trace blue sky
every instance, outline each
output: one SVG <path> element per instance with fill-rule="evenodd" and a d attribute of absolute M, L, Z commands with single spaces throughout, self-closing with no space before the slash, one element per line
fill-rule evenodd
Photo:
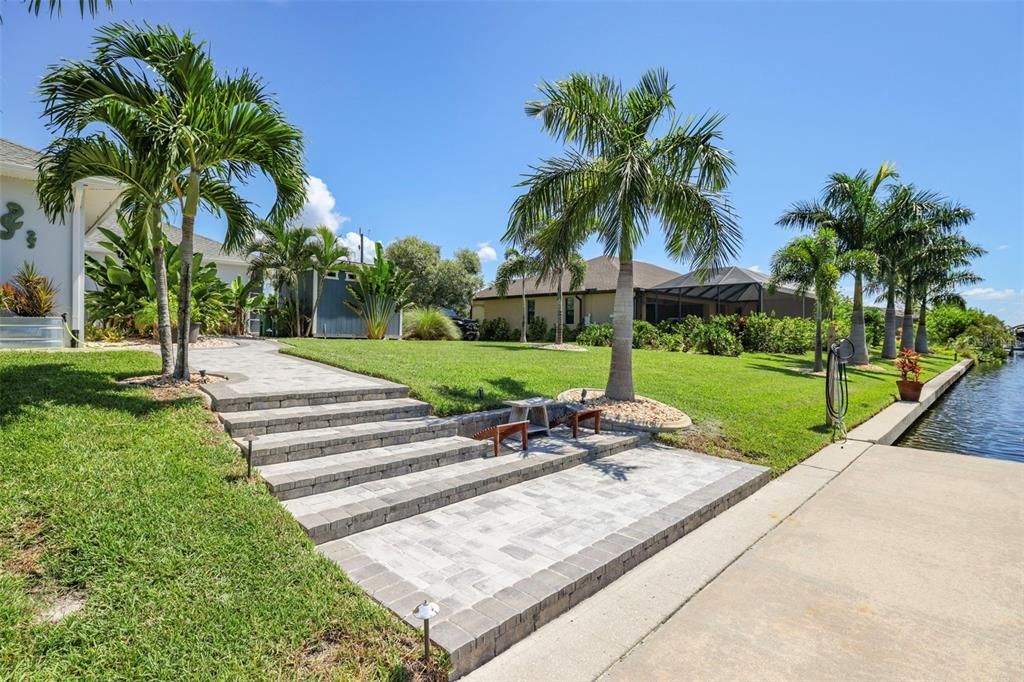
<path fill-rule="evenodd" d="M 39 148 L 49 140 L 34 92 L 45 67 L 63 57 L 85 58 L 93 28 L 111 19 L 137 19 L 191 29 L 208 42 L 220 70 L 248 68 L 264 77 L 293 122 L 306 132 L 308 171 L 315 178 L 306 217 L 334 223 L 342 235 L 361 226 L 383 243 L 411 233 L 441 245 L 447 255 L 460 246 L 502 252 L 500 240 L 519 177 L 535 160 L 560 150 L 521 109 L 541 80 L 561 78 L 572 71 L 603 72 L 630 84 L 648 67 L 667 68 L 680 113 L 716 111 L 726 114 L 723 145 L 736 157 L 737 172 L 730 189 L 745 235 L 739 265 L 767 270 L 771 253 L 794 233 L 774 226 L 775 219 L 792 201 L 816 197 L 829 171 L 877 167 L 882 160 L 895 161 L 904 180 L 942 192 L 977 211 L 969 235 L 990 251 L 975 267 L 985 279 L 968 300 L 1013 322 L 1024 323 L 1024 4 L 1015 2 L 697 3 L 526 3 L 156 2 L 115 0 L 115 11 L 94 19 L 30 17 L 18 3 L 4 3 L 2 34 L 2 136 Z M 689 268 L 666 259 L 659 236 L 652 234 L 636 257 L 680 270 Z M 217 238 L 223 229 L 215 218 L 203 217 L 199 231 Z M 269 206 L 268 187 L 254 182 L 249 197 Z M 599 247 L 589 244 L 584 255 L 597 255 Z M 484 262 L 489 279 L 497 264 Z"/>

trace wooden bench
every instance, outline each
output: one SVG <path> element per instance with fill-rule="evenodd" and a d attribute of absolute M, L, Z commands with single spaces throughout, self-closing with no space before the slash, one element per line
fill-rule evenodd
<path fill-rule="evenodd" d="M 527 451 L 528 447 L 528 433 L 529 421 L 518 421 L 505 424 L 501 424 L 481 431 L 473 435 L 473 438 L 477 440 L 487 440 L 493 438 L 494 456 L 498 456 L 501 441 L 508 437 L 518 434 L 521 436 L 522 447 L 522 451 Z"/>
<path fill-rule="evenodd" d="M 600 434 L 601 409 L 595 408 L 568 412 L 563 421 L 572 429 L 572 436 L 575 440 L 578 436 L 579 425 L 583 421 L 592 419 L 594 423 L 594 430 L 595 434 Z"/>

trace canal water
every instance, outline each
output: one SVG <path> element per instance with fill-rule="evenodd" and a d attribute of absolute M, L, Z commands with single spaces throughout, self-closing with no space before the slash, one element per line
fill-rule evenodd
<path fill-rule="evenodd" d="M 908 447 L 943 451 L 1024 462 L 1024 352 L 1012 353 L 1003 365 L 978 365 L 973 368 L 926 412 L 895 444 Z"/>

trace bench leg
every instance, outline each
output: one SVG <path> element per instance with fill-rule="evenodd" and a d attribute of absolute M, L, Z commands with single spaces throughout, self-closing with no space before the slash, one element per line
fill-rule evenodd
<path fill-rule="evenodd" d="M 496 458 L 499 454 L 500 442 L 500 437 L 499 432 L 496 428 L 494 436 L 494 455 Z"/>
<path fill-rule="evenodd" d="M 601 413 L 597 413 L 594 418 L 594 426 L 595 434 L 600 434 Z"/>
<path fill-rule="evenodd" d="M 525 452 L 528 450 L 528 430 L 527 425 L 523 425 L 521 429 L 522 445 L 522 451 Z"/>
<path fill-rule="evenodd" d="M 570 418 L 571 423 L 572 435 L 573 439 L 577 439 L 578 437 L 579 420 L 577 415 L 572 415 Z"/>

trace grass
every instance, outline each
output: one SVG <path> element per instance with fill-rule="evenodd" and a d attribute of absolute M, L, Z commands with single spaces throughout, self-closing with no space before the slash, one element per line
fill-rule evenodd
<path fill-rule="evenodd" d="M 692 417 L 698 430 L 679 443 L 717 454 L 733 454 L 769 467 L 778 474 L 804 459 L 830 441 L 831 429 L 824 424 L 824 378 L 793 372 L 792 367 L 813 367 L 813 357 L 752 353 L 734 358 L 704 355 L 638 350 L 634 352 L 634 374 L 637 392 L 680 408 Z M 516 343 L 470 342 L 439 342 L 291 339 L 289 353 L 409 385 L 415 396 L 430 403 L 437 414 L 448 415 L 501 406 L 503 400 L 539 395 L 553 396 L 571 387 L 605 387 L 610 357 L 609 348 L 591 348 L 585 353 L 548 351 Z M 897 374 L 890 362 L 878 360 L 884 371 L 849 369 L 850 403 L 846 423 L 851 429 L 895 400 Z M 950 354 L 938 353 L 924 359 L 925 381 L 954 363 Z M 477 398 L 478 388 L 483 388 L 484 398 Z"/>
<path fill-rule="evenodd" d="M 194 392 L 183 392 L 159 401 L 151 388 L 119 386 L 114 380 L 158 371 L 157 356 L 143 352 L 67 353 L 18 353 L 0 354 L 0 679 L 264 679 L 326 677 L 346 679 L 401 679 L 406 675 L 403 664 L 418 652 L 418 636 L 349 581 L 335 565 L 318 555 L 288 513 L 258 484 L 244 480 L 244 464 Z M 55 623 L 38 623 L 40 613 L 53 598 L 71 592 L 84 598 L 84 609 Z"/>

